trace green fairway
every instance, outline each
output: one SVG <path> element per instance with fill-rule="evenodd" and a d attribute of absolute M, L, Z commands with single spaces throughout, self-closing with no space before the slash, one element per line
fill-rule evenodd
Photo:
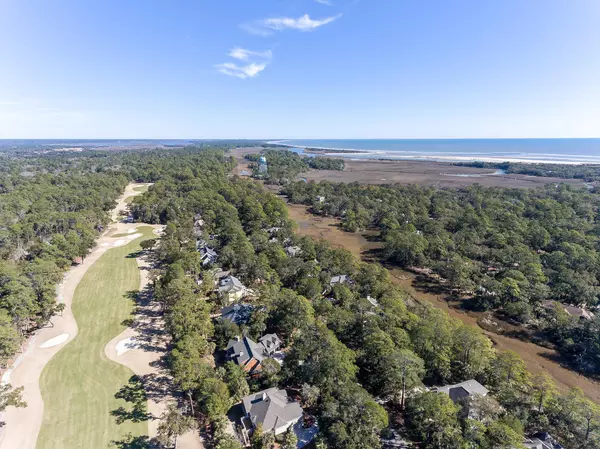
<path fill-rule="evenodd" d="M 79 328 L 77 336 L 51 360 L 42 372 L 40 385 L 44 403 L 44 419 L 37 443 L 37 449 L 108 449 L 112 440 L 121 440 L 126 434 L 147 435 L 148 423 L 127 421 L 117 424 L 110 412 L 121 406 L 130 411 L 131 405 L 115 397 L 115 393 L 128 382 L 133 373 L 127 368 L 108 359 L 104 353 L 105 345 L 126 328 L 120 323 L 130 318 L 134 304 L 126 294 L 139 289 L 140 275 L 135 258 L 129 256 L 140 249 L 140 241 L 155 237 L 150 227 L 142 226 L 137 230 L 144 235 L 125 246 L 110 249 L 91 266 L 77 287 L 73 300 L 72 309 Z"/>
<path fill-rule="evenodd" d="M 133 190 L 137 192 L 143 193 L 147 191 L 148 191 L 149 187 L 150 186 L 144 185 L 143 186 L 135 187 Z"/>

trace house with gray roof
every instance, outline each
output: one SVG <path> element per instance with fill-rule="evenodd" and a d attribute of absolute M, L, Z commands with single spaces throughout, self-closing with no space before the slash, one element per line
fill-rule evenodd
<path fill-rule="evenodd" d="M 248 290 L 241 282 L 237 277 L 230 275 L 223 278 L 219 281 L 218 294 L 227 299 L 231 302 L 243 298 L 248 292 Z"/>
<path fill-rule="evenodd" d="M 260 372 L 262 368 L 262 363 L 265 358 L 271 357 L 281 348 L 281 341 L 276 334 L 267 334 L 259 339 L 258 344 L 248 337 L 237 337 L 229 342 L 226 351 L 226 355 L 228 359 L 233 361 L 244 369 L 244 371 L 251 375 L 254 375 Z"/>
<path fill-rule="evenodd" d="M 206 266 L 212 264 L 216 262 L 218 258 L 218 255 L 216 251 L 215 251 L 211 248 L 207 246 L 205 246 L 200 249 L 201 261 L 203 266 Z"/>
<path fill-rule="evenodd" d="M 243 410 L 245 414 L 241 421 L 242 433 L 246 443 L 248 445 L 250 434 L 261 424 L 264 433 L 272 432 L 276 435 L 280 435 L 295 424 L 302 418 L 303 410 L 298 403 L 289 399 L 286 391 L 275 388 L 271 388 L 266 390 L 247 396 L 242 399 Z"/>
<path fill-rule="evenodd" d="M 475 380 L 471 379 L 458 384 L 453 385 L 449 385 L 435 388 L 434 391 L 446 394 L 451 398 L 453 402 L 457 402 L 461 399 L 477 394 L 482 396 L 486 396 L 489 392 L 485 387 Z"/>
<path fill-rule="evenodd" d="M 337 275 L 332 277 L 330 281 L 330 285 L 333 287 L 334 285 L 341 284 L 349 283 L 350 281 L 349 276 L 345 275 Z"/>
<path fill-rule="evenodd" d="M 254 306 L 249 304 L 237 303 L 230 306 L 221 309 L 220 314 L 220 319 L 228 321 L 238 325 L 246 324 L 249 320 L 251 316 Z"/>

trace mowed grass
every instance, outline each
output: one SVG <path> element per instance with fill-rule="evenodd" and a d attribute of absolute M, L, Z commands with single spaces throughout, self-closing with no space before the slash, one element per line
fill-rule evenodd
<path fill-rule="evenodd" d="M 149 187 L 148 185 L 145 185 L 141 186 L 133 188 L 134 191 L 138 192 L 143 193 L 147 191 L 148 191 Z"/>
<path fill-rule="evenodd" d="M 104 349 L 107 343 L 124 330 L 123 320 L 130 319 L 134 304 L 127 294 L 139 289 L 140 275 L 136 260 L 131 255 L 140 249 L 140 241 L 154 237 L 151 227 L 143 226 L 137 230 L 144 235 L 124 246 L 110 249 L 91 266 L 77 287 L 73 298 L 72 309 L 78 325 L 79 331 L 75 339 L 53 357 L 41 374 L 40 386 L 44 402 L 44 417 L 36 449 L 106 449 L 111 446 L 111 442 L 121 440 L 129 433 L 136 436 L 147 435 L 148 423 L 127 421 L 118 425 L 110 412 L 122 406 L 129 410 L 131 405 L 115 397 L 116 392 L 126 384 L 134 373 L 124 366 L 111 361 L 105 356 Z"/>

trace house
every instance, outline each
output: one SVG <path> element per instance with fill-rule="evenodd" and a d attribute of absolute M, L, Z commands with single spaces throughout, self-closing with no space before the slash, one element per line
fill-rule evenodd
<path fill-rule="evenodd" d="M 207 246 L 204 246 L 204 247 L 200 249 L 201 259 L 202 265 L 205 266 L 212 264 L 216 262 L 218 258 L 218 254 L 211 248 Z"/>
<path fill-rule="evenodd" d="M 227 358 L 233 361 L 244 369 L 248 373 L 252 375 L 261 371 L 261 365 L 263 360 L 272 356 L 281 346 L 281 341 L 276 334 L 268 334 L 260 338 L 258 344 L 246 336 L 242 338 L 238 337 L 229 341 L 226 351 Z"/>
<path fill-rule="evenodd" d="M 287 254 L 291 257 L 295 257 L 301 254 L 302 254 L 302 249 L 298 246 L 290 246 L 292 247 L 287 247 L 285 250 Z"/>
<path fill-rule="evenodd" d="M 251 304 L 234 304 L 220 310 L 220 319 L 229 321 L 235 324 L 239 325 L 246 324 L 249 320 L 251 315 L 254 308 Z"/>
<path fill-rule="evenodd" d="M 242 399 L 242 404 L 244 415 L 241 419 L 241 425 L 243 438 L 245 443 L 249 445 L 249 438 L 256 428 L 261 425 L 264 433 L 268 432 L 272 432 L 276 435 L 282 434 L 289 428 L 295 425 L 303 416 L 303 411 L 298 403 L 289 399 L 286 391 L 275 388 L 272 388 L 247 396 Z"/>
<path fill-rule="evenodd" d="M 594 318 L 594 313 L 583 308 L 573 306 L 569 305 L 565 305 L 555 301 L 548 300 L 541 303 L 542 307 L 549 310 L 553 310 L 557 306 L 562 308 L 568 315 L 572 317 L 581 319 L 590 320 Z"/>
<path fill-rule="evenodd" d="M 231 275 L 226 276 L 219 281 L 218 294 L 227 299 L 231 302 L 243 298 L 248 293 L 248 289 L 243 285 L 239 279 Z"/>
<path fill-rule="evenodd" d="M 461 399 L 477 394 L 482 396 L 486 396 L 489 392 L 485 387 L 475 380 L 471 379 L 461 383 L 453 385 L 449 385 L 435 388 L 434 391 L 442 393 L 447 394 L 453 402 L 457 402 Z"/>
<path fill-rule="evenodd" d="M 330 281 L 330 285 L 333 287 L 334 285 L 341 284 L 349 283 L 350 281 L 349 277 L 346 275 L 337 275 L 332 277 Z"/>
<path fill-rule="evenodd" d="M 266 334 L 259 339 L 260 344 L 262 344 L 265 349 L 265 353 L 268 357 L 272 357 L 275 353 L 277 351 L 281 348 L 282 344 L 281 340 L 279 338 L 276 334 Z"/>

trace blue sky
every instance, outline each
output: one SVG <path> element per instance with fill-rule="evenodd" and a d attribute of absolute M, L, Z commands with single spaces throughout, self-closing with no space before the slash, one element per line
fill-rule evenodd
<path fill-rule="evenodd" d="M 0 138 L 440 138 L 521 137 L 600 137 L 600 0 L 97 0 L 0 0 Z"/>

